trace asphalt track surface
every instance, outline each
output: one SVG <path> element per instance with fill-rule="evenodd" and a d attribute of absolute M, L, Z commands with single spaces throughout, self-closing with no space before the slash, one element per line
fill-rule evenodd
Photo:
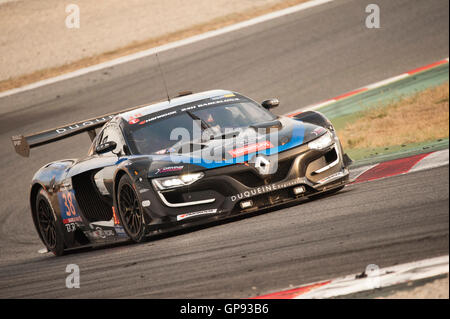
<path fill-rule="evenodd" d="M 73 254 L 60 258 L 36 253 L 42 246 L 31 222 L 28 200 L 29 182 L 37 168 L 55 159 L 78 157 L 87 151 L 89 140 L 85 134 L 32 151 L 28 160 L 15 155 L 9 138 L 12 134 L 29 133 L 164 98 L 164 90 L 154 56 L 70 80 L 0 99 L 0 145 L 3 152 L 0 161 L 0 297 L 220 297 L 248 297 L 302 284 L 362 271 L 370 263 L 382 267 L 447 254 L 449 250 L 448 237 L 448 166 L 350 186 L 334 196 L 233 221 L 154 239 L 144 244 L 112 247 Z M 381 9 L 381 29 L 366 29 L 364 24 L 367 1 L 337 1 L 161 54 L 160 58 L 172 96 L 182 90 L 200 91 L 217 88 L 236 90 L 258 100 L 277 96 L 282 101 L 277 113 L 282 114 L 441 59 L 448 56 L 449 1 L 377 1 Z M 77 263 L 81 270 L 81 289 L 65 289 L 66 264 Z"/>

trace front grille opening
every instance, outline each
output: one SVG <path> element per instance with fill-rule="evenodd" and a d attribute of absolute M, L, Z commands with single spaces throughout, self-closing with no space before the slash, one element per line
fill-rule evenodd
<path fill-rule="evenodd" d="M 338 159 L 337 150 L 333 148 L 333 149 L 329 151 L 325 154 L 317 159 L 309 163 L 306 169 L 306 176 L 310 181 L 317 184 L 320 180 L 340 171 L 341 167 L 340 165 L 334 165 L 325 170 L 320 172 L 315 172 L 329 165 L 334 162 Z"/>
<path fill-rule="evenodd" d="M 258 175 L 253 171 L 248 170 L 248 171 L 241 172 L 230 174 L 230 178 L 231 177 L 247 187 L 256 187 L 264 185 L 264 180 Z"/>
<path fill-rule="evenodd" d="M 325 172 L 320 173 L 316 173 L 316 171 L 327 166 L 328 165 L 334 162 L 338 159 L 337 150 L 333 148 L 323 155 L 317 159 L 309 163 L 308 166 L 307 172 L 308 176 L 314 176 L 319 175 L 324 173 Z M 324 171 L 327 172 L 328 170 Z"/>
<path fill-rule="evenodd" d="M 281 181 L 285 179 L 291 168 L 292 164 L 292 160 L 286 160 L 284 161 L 280 161 L 277 168 L 276 172 L 273 174 L 265 176 L 260 175 L 255 171 L 251 169 L 241 172 L 230 174 L 230 177 L 238 181 L 244 185 L 248 187 L 252 187 L 252 188 L 274 183 Z"/>
<path fill-rule="evenodd" d="M 269 183 L 275 183 L 281 181 L 286 178 L 287 175 L 292 165 L 292 163 L 291 160 L 288 161 L 279 162 L 278 165 L 276 172 L 265 179 Z"/>
<path fill-rule="evenodd" d="M 74 233 L 74 237 L 76 242 L 77 242 L 81 245 L 86 245 L 90 243 L 90 241 L 81 230 L 77 228 Z"/>
<path fill-rule="evenodd" d="M 337 160 L 337 152 L 335 148 L 334 148 L 328 152 L 324 155 L 325 159 L 325 161 L 327 164 L 327 165 L 332 163 Z"/>

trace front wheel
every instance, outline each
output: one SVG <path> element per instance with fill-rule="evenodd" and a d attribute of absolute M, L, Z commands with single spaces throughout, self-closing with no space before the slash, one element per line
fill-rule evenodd
<path fill-rule="evenodd" d="M 146 224 L 143 210 L 140 204 L 139 198 L 136 192 L 132 182 L 129 176 L 125 174 L 121 178 L 118 185 L 117 204 L 121 223 L 129 237 L 136 242 L 141 242 L 145 239 L 146 229 Z"/>
<path fill-rule="evenodd" d="M 59 230 L 57 226 L 57 222 L 53 207 L 52 206 L 48 196 L 44 189 L 41 189 L 38 194 L 36 198 L 36 222 L 37 229 L 42 240 L 45 245 L 49 251 L 53 252 L 56 256 L 60 256 L 64 254 L 64 241 L 63 236 Z"/>

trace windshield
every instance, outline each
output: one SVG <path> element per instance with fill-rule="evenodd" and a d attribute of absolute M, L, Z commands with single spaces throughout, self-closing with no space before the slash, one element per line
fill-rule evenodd
<path fill-rule="evenodd" d="M 221 134 L 231 129 L 244 128 L 255 124 L 273 120 L 276 117 L 271 113 L 255 103 L 250 101 L 243 102 L 204 107 L 186 107 L 170 112 L 170 116 L 156 116 L 152 118 L 135 125 L 130 126 L 128 137 L 129 143 L 134 153 L 143 154 L 165 154 L 173 151 L 173 146 L 177 144 L 181 140 L 186 141 L 186 134 L 190 135 L 188 141 L 193 141 L 194 130 L 203 130 L 207 129 L 216 134 Z M 184 136 L 178 136 L 178 132 L 182 132 Z"/>

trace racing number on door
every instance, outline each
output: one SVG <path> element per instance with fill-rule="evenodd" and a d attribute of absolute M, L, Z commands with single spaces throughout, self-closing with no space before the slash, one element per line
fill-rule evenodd
<path fill-rule="evenodd" d="M 63 200 L 64 198 L 64 203 L 67 209 L 67 213 L 66 213 L 68 217 L 71 216 L 76 216 L 76 213 L 75 208 L 73 204 L 73 200 L 72 195 L 70 192 L 66 192 L 62 194 Z"/>

